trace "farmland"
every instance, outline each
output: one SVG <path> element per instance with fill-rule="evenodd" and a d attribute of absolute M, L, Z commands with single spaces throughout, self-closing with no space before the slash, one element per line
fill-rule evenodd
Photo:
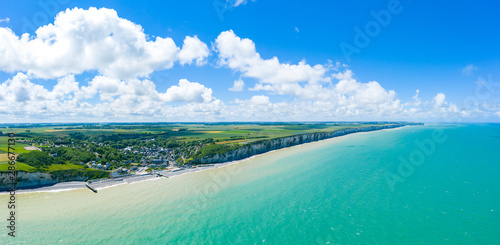
<path fill-rule="evenodd" d="M 8 137 L 0 137 L 0 154 L 6 154 L 8 151 Z M 29 151 L 27 150 L 25 150 L 24 147 L 29 146 L 28 144 L 18 143 L 16 141 L 16 144 L 10 146 L 14 148 L 15 153 L 25 153 Z M 1 159 L 2 159 L 1 157 L 0 158 Z M 0 160 L 1 161 L 3 160 Z"/>

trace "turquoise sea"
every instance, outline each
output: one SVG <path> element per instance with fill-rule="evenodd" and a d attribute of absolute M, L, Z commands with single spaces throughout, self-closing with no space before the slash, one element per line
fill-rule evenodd
<path fill-rule="evenodd" d="M 52 193 L 17 194 L 18 210 L 15 238 L 7 236 L 7 195 L 0 195 L 0 213 L 1 223 L 0 244 L 500 244 L 500 124 L 436 124 L 355 134 L 280 150 L 255 157 L 247 161 L 221 168 L 175 177 L 122 185 L 102 190 L 96 194 L 84 189 Z"/>

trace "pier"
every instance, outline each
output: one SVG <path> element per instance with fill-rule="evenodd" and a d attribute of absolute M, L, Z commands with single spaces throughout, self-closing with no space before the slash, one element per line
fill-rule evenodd
<path fill-rule="evenodd" d="M 89 188 L 89 189 L 95 193 L 99 192 L 98 191 L 92 187 L 87 183 L 85 183 L 85 186 Z"/>

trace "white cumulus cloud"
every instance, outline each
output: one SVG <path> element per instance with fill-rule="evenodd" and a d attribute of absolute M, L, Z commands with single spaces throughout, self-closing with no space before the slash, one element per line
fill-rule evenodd
<path fill-rule="evenodd" d="M 21 73 L 19 73 L 12 78 L 8 80 L 0 85 L 0 94 L 2 99 L 8 102 L 15 102 L 38 101 L 46 100 L 49 96 L 49 91 L 42 86 L 37 84 L 32 83 L 26 75 Z"/>
<path fill-rule="evenodd" d="M 219 63 L 237 71 L 242 72 L 243 76 L 257 78 L 262 82 L 276 84 L 288 83 L 328 81 L 329 79 L 325 74 L 328 69 L 321 65 L 309 66 L 304 60 L 296 64 L 280 63 L 277 57 L 269 59 L 262 59 L 259 53 L 257 53 L 254 42 L 249 39 L 236 36 L 232 30 L 222 32 L 217 38 L 215 42 L 215 47 L 219 54 Z"/>
<path fill-rule="evenodd" d="M 182 50 L 177 46 L 171 38 L 156 37 L 153 41 L 145 34 L 142 27 L 128 20 L 119 17 L 115 10 L 103 8 L 91 8 L 87 10 L 75 8 L 58 13 L 53 23 L 38 28 L 34 37 L 26 33 L 19 37 L 10 28 L 0 28 L 0 70 L 11 72 L 21 71 L 40 78 L 56 78 L 71 74 L 79 74 L 85 71 L 97 71 L 104 76 L 119 79 L 130 79 L 138 77 L 145 77 L 154 71 L 171 68 L 177 61 L 183 64 L 190 64 L 194 59 L 197 65 L 203 64 L 205 59 L 208 55 L 208 48 L 196 37 L 186 37 Z"/>
<path fill-rule="evenodd" d="M 270 100 L 268 96 L 262 95 L 255 95 L 257 96 L 253 96 L 250 100 L 253 104 L 257 104 L 262 105 L 269 104 L 270 102 Z"/>
<path fill-rule="evenodd" d="M 194 59 L 197 65 L 202 65 L 206 63 L 206 59 L 209 55 L 209 50 L 206 44 L 200 41 L 197 36 L 191 37 L 187 36 L 185 39 L 182 48 L 178 54 L 180 64 L 191 64 Z"/>
<path fill-rule="evenodd" d="M 245 85 L 243 80 L 239 79 L 240 80 L 235 80 L 233 84 L 233 87 L 229 88 L 230 91 L 234 91 L 238 92 L 239 91 L 243 91 L 244 85 Z"/>
<path fill-rule="evenodd" d="M 441 93 L 437 93 L 433 100 L 436 107 L 441 107 L 445 102 L 445 94 Z"/>
<path fill-rule="evenodd" d="M 147 77 L 151 72 L 172 67 L 175 63 L 203 65 L 210 54 L 208 47 L 195 36 L 185 38 L 181 48 L 176 46 L 171 38 L 158 38 L 151 40 L 138 25 L 118 17 L 114 10 L 92 8 L 88 10 L 74 9 L 61 12 L 54 23 L 39 28 L 34 36 L 23 35 L 19 38 L 9 28 L 0 28 L 0 55 L 5 58 L 0 60 L 0 70 L 19 73 L 0 84 L 0 113 L 19 120 L 72 121 L 270 121 L 395 120 L 414 120 L 444 118 L 500 117 L 498 102 L 482 101 L 465 110 L 448 101 L 445 93 L 438 93 L 430 99 L 424 100 L 419 97 L 426 92 L 417 89 L 415 95 L 403 104 L 394 90 L 384 88 L 383 84 L 376 81 L 360 81 L 346 65 L 329 61 L 324 64 L 312 65 L 303 60 L 295 64 L 280 61 L 278 57 L 264 58 L 257 51 L 253 40 L 236 36 L 233 31 L 222 32 L 213 43 L 219 65 L 229 68 L 243 78 L 253 78 L 244 81 L 240 78 L 234 81 L 230 91 L 243 91 L 246 86 L 250 92 L 259 92 L 248 99 L 235 99 L 227 104 L 215 97 L 212 89 L 203 84 L 182 79 L 162 92 Z M 85 82 L 76 82 L 75 75 L 87 71 L 98 71 L 94 77 L 87 77 Z M 57 78 L 53 87 L 38 84 L 40 80 L 29 80 L 37 78 Z M 485 86 L 485 82 L 479 81 L 477 86 Z"/>
<path fill-rule="evenodd" d="M 162 96 L 165 101 L 170 102 L 196 102 L 200 103 L 203 102 L 208 103 L 214 99 L 211 88 L 207 88 L 203 85 L 199 83 L 194 82 L 190 82 L 185 79 L 180 79 L 178 86 L 173 86 L 167 89 L 166 93 Z"/>
<path fill-rule="evenodd" d="M 158 92 L 154 83 L 148 80 L 131 79 L 127 80 L 120 80 L 99 75 L 95 77 L 86 85 L 81 86 L 75 79 L 72 74 L 59 79 L 52 89 L 32 82 L 26 74 L 19 73 L 12 78 L 0 84 L 0 101 L 4 106 L 0 109 L 0 113 L 11 115 L 8 120 L 25 119 L 44 121 L 61 121 L 65 122 L 72 121 L 126 121 L 177 120 L 191 120 L 210 117 L 214 119 L 225 106 L 223 102 L 214 97 L 211 89 L 199 83 L 189 81 L 185 79 L 181 79 L 178 84 L 167 89 L 165 93 Z M 174 104 L 169 102 L 179 102 Z"/>
<path fill-rule="evenodd" d="M 272 94 L 290 95 L 299 100 L 309 100 L 323 103 L 331 109 L 339 112 L 351 115 L 361 115 L 365 114 L 376 115 L 403 113 L 403 106 L 397 98 L 395 91 L 384 89 L 378 82 L 374 81 L 363 83 L 356 80 L 352 71 L 339 64 L 316 65 L 312 66 L 303 61 L 296 64 L 280 63 L 277 57 L 264 60 L 256 50 L 255 45 L 250 39 L 242 38 L 235 35 L 233 31 L 225 31 L 220 34 L 216 40 L 215 44 L 219 57 L 219 63 L 241 73 L 245 76 L 255 78 L 259 81 L 248 90 L 255 91 L 266 91 Z M 338 83 L 333 83 L 333 79 L 337 79 Z M 344 69 L 339 72 L 339 68 Z"/>

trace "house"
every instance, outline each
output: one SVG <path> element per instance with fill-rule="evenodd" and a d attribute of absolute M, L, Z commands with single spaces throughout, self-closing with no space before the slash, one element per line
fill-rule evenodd
<path fill-rule="evenodd" d="M 151 162 L 156 164 L 160 164 L 164 161 L 161 159 L 152 159 Z"/>
<path fill-rule="evenodd" d="M 120 177 L 121 175 L 119 172 L 115 171 L 114 171 L 110 173 L 110 177 L 113 178 Z"/>

